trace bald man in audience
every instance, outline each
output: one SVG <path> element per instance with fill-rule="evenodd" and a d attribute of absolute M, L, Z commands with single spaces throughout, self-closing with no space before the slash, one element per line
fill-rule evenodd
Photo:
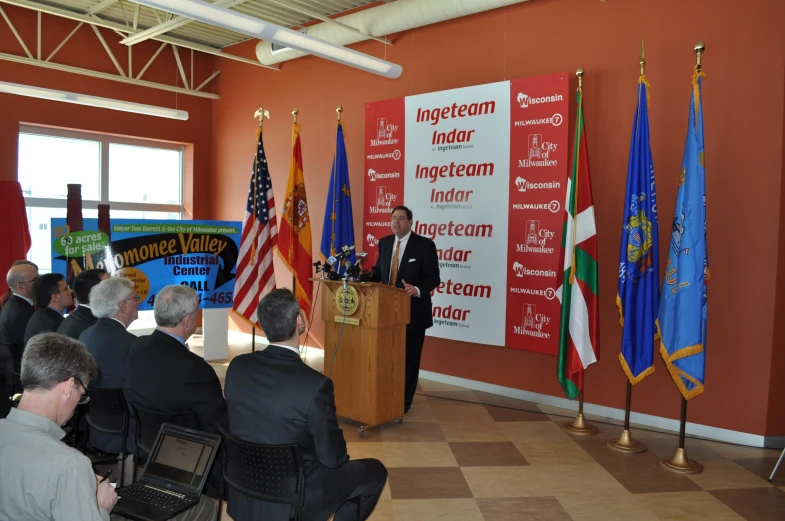
<path fill-rule="evenodd" d="M 6 280 L 12 295 L 0 314 L 0 390 L 6 397 L 21 390 L 21 382 L 19 378 L 22 354 L 24 347 L 24 333 L 29 321 L 35 313 L 33 295 L 33 284 L 38 278 L 38 267 L 26 261 L 16 261 L 8 272 Z"/>
<path fill-rule="evenodd" d="M 102 281 L 110 278 L 109 274 L 106 270 L 100 269 L 90 269 L 81 272 L 74 277 L 72 287 L 78 306 L 74 311 L 67 315 L 56 331 L 71 338 L 78 339 L 83 331 L 96 323 L 98 319 L 92 311 L 90 303 L 90 291 Z"/>
<path fill-rule="evenodd" d="M 9 301 L 13 294 L 13 292 L 9 286 L 7 291 L 0 297 L 0 312 L 6 304 Z M 23 259 L 21 260 L 17 260 L 12 263 L 10 267 L 15 267 L 21 265 L 28 265 L 33 267 L 38 271 L 38 266 L 34 263 L 27 260 Z"/>

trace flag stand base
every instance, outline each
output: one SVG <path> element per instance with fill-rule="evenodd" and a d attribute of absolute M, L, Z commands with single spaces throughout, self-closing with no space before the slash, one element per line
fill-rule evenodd
<path fill-rule="evenodd" d="M 584 414 L 579 413 L 575 420 L 572 422 L 563 423 L 562 428 L 566 431 L 575 435 L 581 435 L 586 436 L 593 435 L 598 433 L 598 428 L 595 426 L 585 422 Z"/>
<path fill-rule="evenodd" d="M 664 458 L 659 461 L 660 466 L 664 469 L 679 474 L 697 474 L 703 472 L 703 467 L 699 462 L 690 460 L 687 457 L 685 449 L 680 447 L 672 458 Z"/>
<path fill-rule="evenodd" d="M 606 444 L 609 449 L 619 452 L 631 454 L 638 453 L 646 451 L 646 446 L 640 442 L 632 438 L 631 432 L 626 428 L 618 439 L 608 440 Z"/>
<path fill-rule="evenodd" d="M 625 418 L 622 435 L 617 439 L 607 441 L 606 445 L 609 449 L 626 454 L 643 453 L 646 449 L 645 445 L 633 439 L 629 427 L 631 406 L 632 386 L 628 379 L 627 384 L 626 395 Z"/>
<path fill-rule="evenodd" d="M 582 436 L 590 436 L 598 433 L 598 428 L 595 426 L 586 422 L 583 412 L 583 392 L 579 392 L 579 409 L 577 417 L 573 422 L 569 422 L 562 424 L 562 428 L 569 433 Z"/>
<path fill-rule="evenodd" d="M 680 474 L 697 474 L 703 472 L 703 467 L 699 462 L 689 460 L 684 447 L 686 422 L 687 400 L 682 396 L 682 402 L 680 423 L 679 446 L 675 455 L 671 458 L 667 458 L 660 459 L 659 464 L 663 469 Z"/>

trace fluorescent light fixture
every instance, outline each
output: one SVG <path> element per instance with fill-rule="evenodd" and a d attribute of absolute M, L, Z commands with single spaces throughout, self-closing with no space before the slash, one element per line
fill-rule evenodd
<path fill-rule="evenodd" d="M 251 37 L 273 42 L 319 57 L 390 78 L 398 78 L 403 71 L 400 65 L 390 62 L 286 28 L 254 18 L 245 14 L 199 0 L 133 0 L 139 4 L 165 11 Z"/>
<path fill-rule="evenodd" d="M 189 116 L 188 112 L 174 109 L 100 97 L 80 94 L 50 89 L 5 82 L 0 82 L 0 93 L 4 93 L 64 102 L 141 114 L 179 120 L 188 120 Z"/>

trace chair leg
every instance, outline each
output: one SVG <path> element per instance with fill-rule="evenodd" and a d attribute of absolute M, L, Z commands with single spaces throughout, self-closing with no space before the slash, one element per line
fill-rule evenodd
<path fill-rule="evenodd" d="M 216 520 L 220 521 L 222 517 L 222 511 L 223 499 L 226 494 L 226 486 L 222 476 L 218 505 L 218 510 Z"/>
<path fill-rule="evenodd" d="M 768 482 L 772 482 L 782 461 L 784 456 L 785 456 L 785 449 L 783 449 L 783 451 L 780 456 L 769 478 L 768 477 Z"/>

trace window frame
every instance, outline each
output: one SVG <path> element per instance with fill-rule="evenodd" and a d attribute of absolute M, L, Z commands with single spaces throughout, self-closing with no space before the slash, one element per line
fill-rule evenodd
<path fill-rule="evenodd" d="M 82 205 L 83 209 L 97 210 L 99 204 L 109 204 L 113 210 L 179 213 L 182 220 L 185 212 L 184 198 L 185 178 L 184 173 L 185 145 L 183 144 L 103 134 L 21 124 L 17 135 L 28 134 L 64 138 L 86 140 L 100 143 L 100 169 L 99 188 L 100 200 L 82 199 Z M 179 173 L 180 187 L 179 192 L 180 204 L 143 203 L 109 201 L 109 144 L 117 144 L 142 147 L 175 150 L 180 153 L 180 164 Z M 67 209 L 67 198 L 62 199 L 35 197 L 24 195 L 26 207 L 53 208 Z"/>

